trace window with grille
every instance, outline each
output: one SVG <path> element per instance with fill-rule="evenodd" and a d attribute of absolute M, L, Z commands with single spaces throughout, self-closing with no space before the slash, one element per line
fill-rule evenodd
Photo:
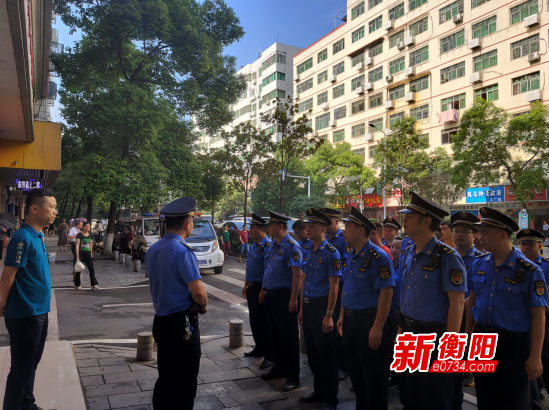
<path fill-rule="evenodd" d="M 352 57 L 351 62 L 352 67 L 355 67 L 358 63 L 363 62 L 364 62 L 364 52 L 362 52 Z"/>
<path fill-rule="evenodd" d="M 394 7 L 389 10 L 389 20 L 395 20 L 404 15 L 404 3 L 402 3 Z"/>
<path fill-rule="evenodd" d="M 441 145 L 447 144 L 451 144 L 452 142 L 452 138 L 458 133 L 458 129 L 457 127 L 455 128 L 447 129 L 441 131 Z"/>
<path fill-rule="evenodd" d="M 343 129 L 344 130 L 335 131 L 333 134 L 333 141 L 334 143 L 344 141 L 345 139 L 345 130 Z"/>
<path fill-rule="evenodd" d="M 454 80 L 461 77 L 465 77 L 465 62 L 461 62 L 448 67 L 441 70 L 441 84 Z"/>
<path fill-rule="evenodd" d="M 354 78 L 351 83 L 351 91 L 353 91 L 357 88 L 363 85 L 365 76 L 363 74 L 359 76 Z"/>
<path fill-rule="evenodd" d="M 353 20 L 360 16 L 360 15 L 364 14 L 365 10 L 365 5 L 364 1 L 352 8 L 351 13 L 351 19 Z"/>
<path fill-rule="evenodd" d="M 307 111 L 313 108 L 313 98 L 311 98 L 307 100 L 298 104 L 299 107 L 298 110 L 299 113 Z"/>
<path fill-rule="evenodd" d="M 372 145 L 374 146 L 370 146 L 368 150 L 369 152 L 369 157 L 370 159 L 374 159 L 377 145 Z"/>
<path fill-rule="evenodd" d="M 374 57 L 380 54 L 382 54 L 383 50 L 383 42 L 380 42 L 380 43 L 370 47 L 368 50 L 368 53 L 369 57 Z"/>
<path fill-rule="evenodd" d="M 419 121 L 430 118 L 429 117 L 429 106 L 427 105 L 422 105 L 424 106 L 417 107 L 410 110 L 410 117 L 412 117 Z"/>
<path fill-rule="evenodd" d="M 410 53 L 410 61 L 409 65 L 410 67 L 421 64 L 422 63 L 428 61 L 429 57 L 428 45 L 427 45 L 418 50 L 414 51 L 415 52 Z"/>
<path fill-rule="evenodd" d="M 497 84 L 485 87 L 475 90 L 475 99 L 480 97 L 484 100 L 489 101 L 494 101 L 498 100 L 499 95 L 498 94 L 498 84 Z"/>
<path fill-rule="evenodd" d="M 427 3 L 427 0 L 409 0 L 409 9 L 410 11 L 415 9 L 423 4 Z"/>
<path fill-rule="evenodd" d="M 333 99 L 335 99 L 344 95 L 344 85 L 346 84 L 342 84 L 333 88 Z"/>
<path fill-rule="evenodd" d="M 313 64 L 313 60 L 312 57 L 297 66 L 297 74 L 300 74 L 309 69 L 312 68 Z"/>
<path fill-rule="evenodd" d="M 333 44 L 333 53 L 334 55 L 340 51 L 344 50 L 344 39 L 341 40 Z"/>
<path fill-rule="evenodd" d="M 324 49 L 324 50 L 318 53 L 317 56 L 317 62 L 320 63 L 327 59 L 327 49 Z"/>
<path fill-rule="evenodd" d="M 399 42 L 403 42 L 404 40 L 404 30 L 401 31 L 389 37 L 389 48 L 391 48 L 396 47 Z"/>
<path fill-rule="evenodd" d="M 425 90 L 429 88 L 429 78 L 430 77 L 426 76 L 414 80 L 410 82 L 410 92 L 419 92 L 423 90 Z"/>
<path fill-rule="evenodd" d="M 360 112 L 365 111 L 365 99 L 361 99 L 363 100 L 360 100 L 351 104 L 352 112 L 352 114 L 355 114 Z"/>
<path fill-rule="evenodd" d="M 352 43 L 354 43 L 358 41 L 363 38 L 364 38 L 365 32 L 365 30 L 364 25 L 357 30 L 353 32 L 352 33 Z"/>
<path fill-rule="evenodd" d="M 497 31 L 497 16 L 492 16 L 494 17 L 489 18 L 478 23 L 472 26 L 473 32 L 473 38 L 481 38 Z"/>
<path fill-rule="evenodd" d="M 440 40 L 441 44 L 441 53 L 444 53 L 461 46 L 464 45 L 464 40 L 465 36 L 464 34 L 464 30 L 460 30 L 460 31 L 455 33 Z"/>
<path fill-rule="evenodd" d="M 368 73 L 368 81 L 373 83 L 374 82 L 383 79 L 383 67 L 381 66 L 369 72 Z"/>
<path fill-rule="evenodd" d="M 511 8 L 511 24 L 515 24 L 521 22 L 527 17 L 534 14 L 538 14 L 538 0 L 530 0 L 519 5 L 515 7 Z"/>
<path fill-rule="evenodd" d="M 409 31 L 411 36 L 416 36 L 428 30 L 428 17 L 426 17 L 414 23 L 409 26 Z"/>
<path fill-rule="evenodd" d="M 369 133 L 374 133 L 383 130 L 383 118 L 379 118 L 369 121 Z"/>
<path fill-rule="evenodd" d="M 389 66 L 390 74 L 395 74 L 405 69 L 405 58 L 404 56 L 396 60 L 390 61 Z"/>
<path fill-rule="evenodd" d="M 371 9 L 382 2 L 382 0 L 369 0 L 369 9 Z"/>
<path fill-rule="evenodd" d="M 276 63 L 286 64 L 286 56 L 283 54 L 278 54 L 278 53 L 273 55 L 266 60 L 262 63 L 262 69 L 263 71 L 269 67 L 270 66 Z M 261 68 L 260 70 L 260 77 L 261 75 Z"/>
<path fill-rule="evenodd" d="M 511 59 L 515 59 L 523 57 L 529 54 L 539 50 L 539 34 L 535 35 L 527 38 L 511 44 Z"/>
<path fill-rule="evenodd" d="M 345 71 L 344 62 L 344 61 L 341 62 L 333 66 L 333 75 L 337 75 L 342 73 Z"/>
<path fill-rule="evenodd" d="M 472 0 L 471 3 L 471 7 L 474 8 L 479 6 L 491 0 Z"/>
<path fill-rule="evenodd" d="M 285 81 L 285 73 L 277 72 L 275 72 L 270 75 L 262 80 L 262 87 L 264 87 L 270 83 L 277 80 Z M 252 91 L 251 95 L 253 95 L 253 89 L 250 91 Z"/>
<path fill-rule="evenodd" d="M 397 121 L 399 121 L 403 119 L 405 115 L 405 113 L 403 110 L 402 112 L 396 113 L 392 115 L 389 116 L 389 125 L 390 127 L 394 125 Z"/>
<path fill-rule="evenodd" d="M 400 98 L 404 97 L 405 91 L 405 86 L 403 85 L 398 87 L 390 89 L 388 92 L 389 97 L 388 100 L 396 100 Z"/>
<path fill-rule="evenodd" d="M 489 68 L 497 65 L 497 49 L 486 53 L 482 54 L 478 56 L 473 59 L 474 70 L 475 72 Z"/>
<path fill-rule="evenodd" d="M 352 126 L 352 138 L 357 138 L 361 137 L 365 135 L 365 123 L 360 123 L 362 124 L 359 124 Z"/>
<path fill-rule="evenodd" d="M 361 156 L 364 160 L 365 158 L 365 149 L 363 148 L 361 148 L 359 149 L 351 151 L 355 154 Z"/>
<path fill-rule="evenodd" d="M 371 33 L 382 27 L 382 17 L 380 14 L 380 16 L 369 22 L 369 33 Z"/>
<path fill-rule="evenodd" d="M 371 109 L 382 105 L 383 103 L 383 94 L 381 91 L 380 93 L 373 95 L 369 97 L 369 108 Z"/>
<path fill-rule="evenodd" d="M 317 79 L 317 84 L 321 84 L 322 82 L 327 81 L 328 77 L 328 71 L 326 70 L 318 74 Z"/>
<path fill-rule="evenodd" d="M 317 99 L 317 105 L 320 105 L 328 101 L 328 93 L 326 90 L 325 92 L 318 94 Z"/>
<path fill-rule="evenodd" d="M 512 80 L 512 95 L 516 95 L 533 90 L 540 89 L 540 72 L 538 72 L 516 78 Z"/>
<path fill-rule="evenodd" d="M 310 78 L 309 79 L 299 84 L 296 88 L 297 94 L 300 94 L 312 88 L 313 86 L 313 80 L 314 79 Z"/>
<path fill-rule="evenodd" d="M 442 104 L 441 111 L 444 112 L 450 109 L 460 110 L 465 108 L 465 101 L 466 95 L 467 94 L 463 93 L 458 95 L 442 99 L 441 106 Z"/>
<path fill-rule="evenodd" d="M 341 119 L 346 117 L 346 104 L 345 106 L 337 108 L 334 111 L 334 119 L 336 120 Z"/>
<path fill-rule="evenodd" d="M 328 127 L 329 125 L 330 118 L 330 114 L 328 111 L 328 113 L 318 116 L 315 119 L 316 125 L 316 129 L 317 131 Z"/>
<path fill-rule="evenodd" d="M 463 13 L 464 7 L 464 0 L 458 0 L 446 6 L 439 9 L 439 22 L 440 24 L 453 19 L 451 18 L 459 13 Z"/>

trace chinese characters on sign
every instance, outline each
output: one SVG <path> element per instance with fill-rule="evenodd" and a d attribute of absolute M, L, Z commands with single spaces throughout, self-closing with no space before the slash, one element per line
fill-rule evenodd
<path fill-rule="evenodd" d="M 364 194 L 363 197 L 364 208 L 375 208 L 383 206 L 383 198 L 378 196 L 377 194 Z M 353 206 L 359 209 L 360 203 L 360 195 L 355 195 L 346 197 L 346 202 L 349 206 Z"/>
<path fill-rule="evenodd" d="M 505 197 L 504 196 L 504 186 L 498 186 L 494 187 L 488 187 L 466 188 L 466 203 L 476 203 L 499 202 L 503 202 Z"/>
<path fill-rule="evenodd" d="M 42 181 L 40 180 L 23 180 L 17 179 L 16 182 L 16 189 L 21 190 L 42 189 Z"/>
<path fill-rule="evenodd" d="M 533 197 L 529 199 L 532 200 L 546 200 L 547 196 L 547 190 L 539 188 L 535 188 L 533 191 Z M 515 193 L 512 186 L 505 186 L 505 201 L 509 202 L 513 202 L 516 201 L 515 194 Z"/>

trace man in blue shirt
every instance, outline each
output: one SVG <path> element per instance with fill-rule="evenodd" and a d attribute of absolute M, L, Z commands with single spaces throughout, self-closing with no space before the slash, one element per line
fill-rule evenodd
<path fill-rule="evenodd" d="M 443 219 L 449 213 L 433 202 L 411 191 L 409 194 L 411 202 L 400 212 L 406 214 L 403 223 L 404 231 L 413 240 L 406 248 L 401 272 L 403 289 L 400 301 L 400 311 L 398 315 L 399 333 L 408 332 L 418 334 L 437 333 L 437 341 L 444 332 L 459 332 L 463 314 L 464 294 L 467 290 L 466 273 L 465 265 L 457 253 L 436 238 L 435 233 Z M 409 409 L 420 409 L 424 408 L 446 410 L 453 408 L 453 374 L 421 372 L 403 372 L 406 385 L 406 393 Z M 431 359 L 436 359 L 436 353 L 434 349 Z"/>
<path fill-rule="evenodd" d="M 302 220 L 298 220 L 293 224 L 292 229 L 294 233 L 297 237 L 299 241 L 298 243 L 302 250 L 302 252 L 304 252 L 312 246 L 312 242 L 311 240 L 307 238 L 307 236 L 305 232 L 305 225 L 303 221 Z"/>
<path fill-rule="evenodd" d="M 257 214 L 253 213 L 250 226 L 250 233 L 251 237 L 254 241 L 247 256 L 246 275 L 246 281 L 242 292 L 243 296 L 248 302 L 248 306 L 251 330 L 256 344 L 253 350 L 243 354 L 248 357 L 264 357 L 263 361 L 260 365 L 261 370 L 267 368 L 272 364 L 274 357 L 273 349 L 269 335 L 269 329 L 267 320 L 267 316 L 264 304 L 260 303 L 259 296 L 261 292 L 264 273 L 264 262 L 270 246 L 270 241 L 266 234 L 266 221 Z"/>
<path fill-rule="evenodd" d="M 393 241 L 398 235 L 398 233 L 401 228 L 401 226 L 395 218 L 389 217 L 384 220 L 382 225 L 383 227 L 382 244 L 386 246 L 390 249 Z"/>
<path fill-rule="evenodd" d="M 153 335 L 158 347 L 158 355 L 157 360 L 159 377 L 154 388 L 153 403 L 154 409 L 179 409 L 192 410 L 196 393 L 201 351 L 198 315 L 207 313 L 207 294 L 202 284 L 196 256 L 185 240 L 192 234 L 194 226 L 192 212 L 196 206 L 196 201 L 189 197 L 183 197 L 172 202 L 159 211 L 165 216 L 166 232 L 162 238 L 150 247 L 145 256 L 155 314 L 153 325 Z"/>
<path fill-rule="evenodd" d="M 299 304 L 298 300 L 301 277 L 302 252 L 299 246 L 288 234 L 287 222 L 291 217 L 269 211 L 268 232 L 273 239 L 265 260 L 265 270 L 263 282 L 263 289 L 260 295 L 260 302 L 265 303 L 271 338 L 274 349 L 275 363 L 268 372 L 261 375 L 262 379 L 266 380 L 285 377 L 286 381 L 282 391 L 294 391 L 299 385 L 300 360 L 299 351 L 299 330 L 297 320 L 299 309 Z"/>
<path fill-rule="evenodd" d="M 541 375 L 543 369 L 541 355 L 544 336 L 545 318 L 545 310 L 549 303 L 544 275 L 540 268 L 512 246 L 511 234 L 519 228 L 513 219 L 494 209 L 484 207 L 479 209 L 482 219 L 477 223 L 479 227 L 480 241 L 489 254 L 478 257 L 474 262 L 470 270 L 470 294 L 468 304 L 466 329 L 467 333 L 498 333 L 497 349 L 493 360 L 497 360 L 498 364 L 494 373 L 475 373 L 475 387 L 477 395 L 477 405 L 479 409 L 507 408 L 512 409 L 524 409 L 530 407 L 530 387 L 529 380 L 534 380 Z"/>
<path fill-rule="evenodd" d="M 396 320 L 396 312 L 399 310 L 398 305 L 400 298 L 401 288 L 400 281 L 400 258 L 402 237 L 397 236 L 391 239 L 391 244 L 390 249 L 393 260 L 395 285 L 393 291 L 390 310 L 386 321 L 389 338 L 390 341 L 394 341 L 398 330 L 398 326 Z M 389 389 L 396 387 L 399 383 L 397 373 L 390 371 Z M 389 364 L 392 363 L 394 354 L 394 343 L 389 343 L 388 356 Z M 400 388 L 399 390 L 399 396 L 400 394 Z"/>
<path fill-rule="evenodd" d="M 356 208 L 352 206 L 350 215 L 345 219 L 346 239 L 354 248 L 343 266 L 344 285 L 340 317 L 336 328 L 343 338 L 350 377 L 357 398 L 356 409 L 388 409 L 388 371 L 389 366 L 387 352 L 389 340 L 385 323 L 390 309 L 393 290 L 395 285 L 393 264 L 389 256 L 369 240 L 371 231 L 376 229 L 375 225 Z"/>
<path fill-rule="evenodd" d="M 302 269 L 304 275 L 302 281 L 301 310 L 297 321 L 303 325 L 303 330 L 309 364 L 314 377 L 314 391 L 308 396 L 299 398 L 301 402 L 308 403 L 323 402 L 326 410 L 336 409 L 338 402 L 337 398 L 339 385 L 337 364 L 331 334 L 334 326 L 333 319 L 333 312 L 336 302 L 341 271 L 341 256 L 335 247 L 329 244 L 325 238 L 326 227 L 332 223 L 330 217 L 315 209 L 309 208 L 307 212 L 306 228 L 307 236 L 312 242 L 313 246 L 304 251 Z"/>
<path fill-rule="evenodd" d="M 42 228 L 54 222 L 56 214 L 56 201 L 52 193 L 38 189 L 32 189 L 26 197 L 26 220 L 11 238 L 7 249 L 3 272 L 0 281 L 0 317 L 4 316 L 10 340 L 11 366 L 7 379 L 3 407 L 6 410 L 37 409 L 33 393 L 35 373 L 43 352 L 48 328 L 48 314 L 50 310 L 51 288 L 50 273 L 46 248 L 43 242 Z"/>

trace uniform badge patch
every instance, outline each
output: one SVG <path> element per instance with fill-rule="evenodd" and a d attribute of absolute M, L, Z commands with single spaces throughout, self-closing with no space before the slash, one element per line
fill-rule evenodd
<path fill-rule="evenodd" d="M 460 213 L 461 217 L 466 218 L 467 217 L 467 213 L 466 212 L 462 212 Z"/>
<path fill-rule="evenodd" d="M 297 262 L 300 259 L 299 252 L 293 252 L 292 255 L 292 259 Z"/>
<path fill-rule="evenodd" d="M 515 280 L 508 278 L 504 278 L 504 282 L 509 283 L 515 285 L 517 285 L 518 282 Z"/>
<path fill-rule="evenodd" d="M 316 260 L 316 263 L 322 264 L 323 262 L 324 261 L 320 258 Z"/>
<path fill-rule="evenodd" d="M 540 296 L 544 295 L 546 286 L 544 281 L 536 281 L 535 284 L 535 290 L 537 295 Z"/>
<path fill-rule="evenodd" d="M 390 272 L 389 267 L 383 266 L 379 268 L 379 274 L 381 278 L 385 280 L 389 278 L 390 276 Z"/>
<path fill-rule="evenodd" d="M 333 262 L 333 269 L 336 270 L 340 270 L 341 268 L 341 261 L 338 259 L 334 259 Z"/>
<path fill-rule="evenodd" d="M 431 266 L 421 266 L 421 270 L 432 271 L 434 271 L 435 268 Z"/>
<path fill-rule="evenodd" d="M 282 256 L 283 255 L 283 251 L 279 251 L 277 254 L 278 256 Z"/>
<path fill-rule="evenodd" d="M 451 270 L 450 275 L 451 279 L 451 283 L 455 285 L 461 285 L 463 282 L 463 272 L 460 270 Z"/>
<path fill-rule="evenodd" d="M 354 249 L 353 248 L 351 245 L 347 244 L 346 249 L 347 253 L 352 253 L 350 252 Z"/>

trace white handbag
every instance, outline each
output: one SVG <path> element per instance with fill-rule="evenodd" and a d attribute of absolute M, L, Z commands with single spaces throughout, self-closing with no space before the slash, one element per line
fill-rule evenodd
<path fill-rule="evenodd" d="M 84 271 L 86 267 L 85 266 L 80 260 L 77 260 L 77 261 L 74 266 L 74 272 L 80 272 Z"/>

